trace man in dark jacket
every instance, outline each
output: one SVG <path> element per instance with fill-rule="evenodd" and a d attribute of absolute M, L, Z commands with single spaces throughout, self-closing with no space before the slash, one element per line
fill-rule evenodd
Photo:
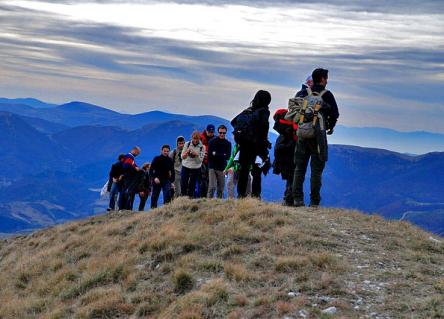
<path fill-rule="evenodd" d="M 117 162 L 112 165 L 109 175 L 108 188 L 109 193 L 110 191 L 110 199 L 109 206 L 107 211 L 115 210 L 116 197 L 119 196 L 119 200 L 118 205 L 120 209 L 121 203 L 123 186 L 123 177 L 124 173 L 123 164 L 123 159 L 125 158 L 125 154 L 119 154 Z"/>
<path fill-rule="evenodd" d="M 239 177 L 237 189 L 239 198 L 246 197 L 248 178 L 251 169 L 252 171 L 252 196 L 260 198 L 261 192 L 261 172 L 257 165 L 255 165 L 258 156 L 264 162 L 268 161 L 268 149 L 270 148 L 270 144 L 268 140 L 269 120 L 270 113 L 269 109 L 269 105 L 271 101 L 271 94 L 267 91 L 259 90 L 254 97 L 249 108 L 232 120 L 231 124 L 236 129 L 240 120 L 238 117 L 246 111 L 251 114 L 251 119 L 249 125 L 252 131 L 252 137 L 248 140 L 238 140 L 240 153 L 239 156 Z"/>
<path fill-rule="evenodd" d="M 227 129 L 223 124 L 218 127 L 218 137 L 211 139 L 209 143 L 208 154 L 209 180 L 209 184 L 207 198 L 213 198 L 217 187 L 217 197 L 222 199 L 225 185 L 225 181 L 224 170 L 231 155 L 231 143 L 226 139 Z"/>
<path fill-rule="evenodd" d="M 322 174 L 325 167 L 325 164 L 328 159 L 328 147 L 326 134 L 331 135 L 335 126 L 339 116 L 338 107 L 332 93 L 325 89 L 328 81 L 328 70 L 320 68 L 313 70 L 312 76 L 314 84 L 312 91 L 322 95 L 322 107 L 319 112 L 320 113 L 318 124 L 315 128 L 316 132 L 316 138 L 299 138 L 295 150 L 295 170 L 293 182 L 293 195 L 296 206 L 305 206 L 304 200 L 303 185 L 308 164 L 311 158 L 311 178 L 310 182 L 311 186 L 310 203 L 311 208 L 319 206 L 321 198 L 320 194 Z M 297 92 L 297 96 L 304 97 L 308 95 L 307 88 Z"/>
<path fill-rule="evenodd" d="M 174 182 L 175 178 L 174 164 L 173 160 L 169 157 L 170 147 L 169 145 L 163 145 L 161 150 L 161 154 L 153 159 L 150 169 L 150 178 L 151 176 L 153 190 L 151 200 L 151 208 L 156 208 L 161 189 L 162 191 L 164 200 L 164 204 L 171 202 L 171 193 L 172 183 Z"/>

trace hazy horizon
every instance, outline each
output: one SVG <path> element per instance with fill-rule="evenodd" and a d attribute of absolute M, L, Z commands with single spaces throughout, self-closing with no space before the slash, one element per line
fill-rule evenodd
<path fill-rule="evenodd" d="M 126 1 L 76 1 L 0 0 L 0 41 L 2 48 L 0 63 L 0 96 L 27 96 L 58 104 L 71 100 L 85 101 L 130 114 L 155 110 L 193 115 L 208 114 L 229 118 L 248 105 L 257 89 L 268 89 L 272 94 L 271 110 L 286 107 L 288 99 L 300 88 L 300 84 L 315 67 L 321 66 L 330 69 L 329 88 L 335 94 L 341 114 L 339 124 L 350 127 L 382 127 L 404 132 L 421 131 L 444 133 L 444 7 L 440 1 L 429 0 L 419 4 L 414 1 L 374 1 L 370 3 L 356 3 L 350 0 L 336 0 L 325 4 L 321 1 L 281 1 L 270 3 L 259 1 L 154 1 L 148 0 Z"/>

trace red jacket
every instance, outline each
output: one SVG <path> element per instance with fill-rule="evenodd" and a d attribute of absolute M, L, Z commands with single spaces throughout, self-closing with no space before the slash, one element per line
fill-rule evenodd
<path fill-rule="evenodd" d="M 206 135 L 206 131 L 205 131 L 200 135 L 200 139 L 202 143 L 205 147 L 205 156 L 203 162 L 203 164 L 208 165 L 208 154 L 209 140 L 210 140 L 208 136 Z"/>

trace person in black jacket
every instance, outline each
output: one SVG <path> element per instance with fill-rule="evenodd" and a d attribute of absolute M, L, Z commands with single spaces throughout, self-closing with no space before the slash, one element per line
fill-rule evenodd
<path fill-rule="evenodd" d="M 225 185 L 225 181 L 224 170 L 231 155 L 231 143 L 226 139 L 227 129 L 223 124 L 218 127 L 218 137 L 211 139 L 209 143 L 208 154 L 209 180 L 209 184 L 207 198 L 213 198 L 217 187 L 217 197 L 222 199 Z"/>
<path fill-rule="evenodd" d="M 268 149 L 270 148 L 270 144 L 268 140 L 269 122 L 270 111 L 269 110 L 269 105 L 271 101 L 271 94 L 267 91 L 259 90 L 255 95 L 251 103 L 250 109 L 245 110 L 251 112 L 251 119 L 248 125 L 251 126 L 252 133 L 252 137 L 248 139 L 238 141 L 240 153 L 239 156 L 239 178 L 237 188 L 239 198 L 246 197 L 248 178 L 251 169 L 252 171 L 252 196 L 255 197 L 260 198 L 261 194 L 261 172 L 257 164 L 255 165 L 258 156 L 264 163 L 268 161 Z M 231 123 L 235 130 L 238 125 L 239 117 L 238 115 Z"/>
<path fill-rule="evenodd" d="M 110 199 L 109 206 L 106 211 L 110 211 L 115 210 L 116 197 L 119 196 L 118 205 L 120 210 L 122 206 L 121 199 L 122 201 L 123 181 L 124 172 L 123 163 L 123 159 L 125 158 L 125 154 L 120 154 L 118 157 L 117 162 L 112 165 L 109 175 L 108 188 L 109 193 L 110 191 Z"/>
<path fill-rule="evenodd" d="M 296 145 L 294 158 L 295 164 L 295 171 L 293 181 L 293 194 L 295 206 L 305 206 L 304 199 L 303 185 L 308 164 L 311 158 L 311 177 L 310 182 L 311 186 L 310 203 L 311 208 L 319 206 L 321 200 L 320 191 L 322 184 L 322 174 L 325 167 L 325 164 L 328 159 L 328 151 L 327 136 L 332 134 L 339 116 L 338 107 L 335 99 L 332 93 L 325 89 L 328 81 L 328 70 L 319 68 L 312 71 L 312 76 L 314 84 L 312 90 L 313 92 L 322 93 L 322 101 L 323 99 L 322 107 L 319 112 L 321 116 L 316 127 L 316 138 L 308 139 L 299 138 Z M 305 97 L 308 93 L 306 88 L 297 93 L 298 97 Z M 324 130 L 319 128 L 324 126 Z"/>
<path fill-rule="evenodd" d="M 142 169 L 139 173 L 139 177 L 138 190 L 140 200 L 139 205 L 139 211 L 144 211 L 145 205 L 148 198 L 151 192 L 151 179 L 149 173 L 149 172 L 151 165 L 150 163 L 144 163 L 142 167 Z"/>
<path fill-rule="evenodd" d="M 153 190 L 151 200 L 151 208 L 156 208 L 161 189 L 162 191 L 164 200 L 164 204 L 171 202 L 171 191 L 173 183 L 175 179 L 174 163 L 172 159 L 169 157 L 170 147 L 169 145 L 163 145 L 161 149 L 161 155 L 155 157 L 152 162 L 150 169 L 150 175 L 152 182 Z"/>

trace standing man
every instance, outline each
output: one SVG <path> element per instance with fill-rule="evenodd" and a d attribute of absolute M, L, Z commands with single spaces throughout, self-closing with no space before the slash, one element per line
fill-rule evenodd
<path fill-rule="evenodd" d="M 134 197 L 137 189 L 138 173 L 140 170 L 135 161 L 135 157 L 137 157 L 141 152 L 140 147 L 136 146 L 127 154 L 126 154 L 123 160 L 124 178 L 123 177 L 124 183 L 124 187 L 122 199 L 121 206 L 119 204 L 119 208 L 122 209 L 132 210 L 132 206 Z"/>
<path fill-rule="evenodd" d="M 180 183 L 181 179 L 182 161 L 181 153 L 185 144 L 185 138 L 182 136 L 178 136 L 176 140 L 176 147 L 169 155 L 172 160 L 173 160 L 174 164 L 175 176 L 174 185 L 174 189 L 175 193 L 174 197 L 177 197 L 181 195 L 181 187 Z"/>
<path fill-rule="evenodd" d="M 201 170 L 201 174 L 199 182 L 199 197 L 205 197 L 207 196 L 209 180 L 208 156 L 209 141 L 214 138 L 215 125 L 209 123 L 206 128 L 200 136 L 200 139 L 205 148 L 205 156 L 202 163 Z"/>
<path fill-rule="evenodd" d="M 320 192 L 322 181 L 322 175 L 328 156 L 327 134 L 331 136 L 335 125 L 339 116 L 338 107 L 332 93 L 326 89 L 328 78 L 328 70 L 320 68 L 316 68 L 312 73 L 312 78 L 314 83 L 311 91 L 307 88 L 302 89 L 296 96 L 306 97 L 310 95 L 321 97 L 322 101 L 321 107 L 318 113 L 314 112 L 313 120 L 309 119 L 314 122 L 315 138 L 303 138 L 299 137 L 296 144 L 294 160 L 295 162 L 295 170 L 293 182 L 293 194 L 295 206 L 305 206 L 304 199 L 303 185 L 308 164 L 310 160 L 311 172 L 311 177 L 310 182 L 311 186 L 310 203 L 310 207 L 319 207 L 321 199 Z"/>
<path fill-rule="evenodd" d="M 209 184 L 207 198 L 214 198 L 214 193 L 217 187 L 217 197 L 222 199 L 225 185 L 225 181 L 224 170 L 230 157 L 231 153 L 231 143 L 226 139 L 227 129 L 223 124 L 218 127 L 218 137 L 214 138 L 209 142 L 208 155 L 209 179 Z"/>
<path fill-rule="evenodd" d="M 111 211 L 115 210 L 116 197 L 119 196 L 118 205 L 120 209 L 121 204 L 121 200 L 123 187 L 123 180 L 124 174 L 123 161 L 125 157 L 125 154 L 119 154 L 117 162 L 112 165 L 109 175 L 108 188 L 109 193 L 110 191 L 110 199 L 109 206 L 107 211 Z"/>
<path fill-rule="evenodd" d="M 150 175 L 152 182 L 153 190 L 151 200 L 151 208 L 157 208 L 157 204 L 161 189 L 162 191 L 164 200 L 164 204 L 168 204 L 171 200 L 171 191 L 172 183 L 175 179 L 174 173 L 175 175 L 173 160 L 169 157 L 170 147 L 169 145 L 163 145 L 161 149 L 161 154 L 153 159 L 150 169 Z"/>
<path fill-rule="evenodd" d="M 248 178 L 250 171 L 254 166 L 256 162 L 256 158 L 260 157 L 264 163 L 268 160 L 268 151 L 270 144 L 268 140 L 269 120 L 270 113 L 269 109 L 269 105 L 271 101 L 271 94 L 267 91 L 259 90 L 255 95 L 248 108 L 233 119 L 231 123 L 234 129 L 235 140 L 239 145 L 240 154 L 239 159 L 239 179 L 237 187 L 238 193 L 238 198 L 246 198 Z M 260 199 L 261 193 L 261 173 L 256 174 L 257 170 L 253 170 L 252 196 Z"/>

